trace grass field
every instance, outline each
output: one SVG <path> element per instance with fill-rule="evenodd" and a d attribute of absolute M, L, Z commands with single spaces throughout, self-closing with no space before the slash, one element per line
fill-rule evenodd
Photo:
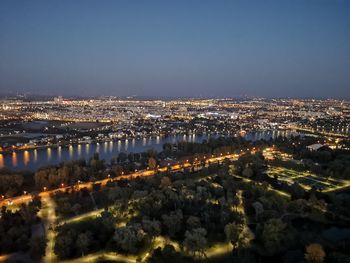
<path fill-rule="evenodd" d="M 267 173 L 268 176 L 273 177 L 277 176 L 278 180 L 285 182 L 291 185 L 295 182 L 299 183 L 304 189 L 309 190 L 314 187 L 323 191 L 327 192 L 341 189 L 341 188 L 349 186 L 350 182 L 345 180 L 328 179 L 317 175 L 308 171 L 298 171 L 291 169 L 281 167 L 269 166 Z"/>

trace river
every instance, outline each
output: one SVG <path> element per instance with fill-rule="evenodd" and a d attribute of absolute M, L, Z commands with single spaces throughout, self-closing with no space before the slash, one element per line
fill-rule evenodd
<path fill-rule="evenodd" d="M 78 145 L 52 147 L 27 150 L 4 154 L 0 154 L 0 168 L 6 168 L 12 170 L 27 170 L 34 171 L 43 166 L 51 165 L 55 165 L 65 161 L 71 160 L 84 159 L 88 160 L 95 152 L 99 153 L 100 158 L 109 161 L 121 152 L 135 152 L 133 153 L 148 151 L 150 148 L 160 152 L 164 143 L 174 143 L 178 141 L 200 142 L 211 137 L 217 137 L 217 135 L 193 135 L 176 135 L 165 137 L 152 137 L 140 139 L 118 140 L 100 143 L 76 144 Z M 263 131 L 261 132 L 256 132 L 248 133 L 244 136 L 248 140 L 255 140 L 275 138 L 278 136 L 288 137 L 296 134 L 289 131 Z"/>

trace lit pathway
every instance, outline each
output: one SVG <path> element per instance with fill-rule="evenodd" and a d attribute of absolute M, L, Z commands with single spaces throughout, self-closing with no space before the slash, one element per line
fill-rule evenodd
<path fill-rule="evenodd" d="M 101 215 L 101 214 L 104 210 L 104 208 L 96 210 L 95 210 L 78 215 L 61 221 L 56 224 L 59 225 L 74 223 L 84 220 L 97 217 Z"/>
<path fill-rule="evenodd" d="M 42 208 L 39 213 L 40 213 L 40 217 L 43 219 L 45 226 L 45 230 L 47 241 L 46 251 L 45 256 L 43 260 L 43 262 L 51 263 L 56 261 L 56 257 L 54 253 L 55 237 L 55 232 L 54 230 L 57 217 L 56 218 L 55 207 L 56 205 L 52 198 L 48 196 L 41 198 L 42 206 Z"/>
<path fill-rule="evenodd" d="M 97 252 L 97 253 L 86 255 L 86 256 L 75 259 L 63 261 L 59 261 L 62 263 L 86 263 L 95 262 L 98 260 L 107 260 L 119 262 L 137 262 L 137 258 L 136 256 L 128 255 L 124 255 L 113 252 Z"/>
<path fill-rule="evenodd" d="M 207 258 L 211 258 L 219 256 L 230 253 L 232 250 L 232 246 L 229 242 L 225 242 L 223 243 L 218 243 L 212 246 L 211 247 L 206 249 L 205 252 Z"/>

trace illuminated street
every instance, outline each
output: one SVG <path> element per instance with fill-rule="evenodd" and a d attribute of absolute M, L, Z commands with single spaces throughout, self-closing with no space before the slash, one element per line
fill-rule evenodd
<path fill-rule="evenodd" d="M 78 189 L 85 188 L 91 190 L 94 184 L 99 184 L 103 187 L 111 180 L 130 180 L 134 179 L 138 177 L 146 177 L 153 176 L 156 172 L 152 170 L 141 170 L 130 174 L 118 176 L 117 178 L 109 178 L 92 182 L 87 182 L 81 183 L 77 185 Z M 30 194 L 20 196 L 3 200 L 0 201 L 0 206 L 17 206 L 23 203 L 31 202 L 32 198 Z M 165 172 L 169 170 L 173 172 L 187 168 L 195 167 L 202 164 L 198 161 L 193 163 L 185 162 L 181 164 L 178 163 L 176 164 L 157 168 L 159 172 Z M 221 162 L 227 159 L 232 161 L 238 158 L 238 154 L 228 154 L 224 155 L 220 155 L 216 157 L 210 157 L 205 159 L 204 162 L 208 164 Z M 37 195 L 42 198 L 50 196 L 49 195 L 68 190 L 74 186 L 65 186 L 55 189 L 41 192 Z"/>

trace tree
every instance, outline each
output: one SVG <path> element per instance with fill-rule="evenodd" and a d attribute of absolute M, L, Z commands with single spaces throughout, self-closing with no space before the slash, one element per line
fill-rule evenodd
<path fill-rule="evenodd" d="M 155 158 L 151 157 L 150 157 L 148 161 L 148 163 L 149 169 L 153 170 L 157 167 L 157 163 Z"/>
<path fill-rule="evenodd" d="M 73 233 L 70 231 L 68 231 L 68 232 L 61 235 L 59 234 L 56 238 L 54 249 L 55 254 L 61 259 L 63 259 L 70 258 L 72 253 L 73 247 L 72 249 L 73 242 L 73 238 L 72 240 Z"/>
<path fill-rule="evenodd" d="M 117 159 L 119 163 L 122 163 L 126 161 L 127 159 L 127 154 L 123 152 L 120 152 Z"/>
<path fill-rule="evenodd" d="M 81 205 L 78 203 L 77 203 L 73 205 L 71 209 L 74 213 L 76 215 L 78 215 L 81 209 Z"/>
<path fill-rule="evenodd" d="M 326 255 L 321 245 L 316 243 L 313 243 L 306 247 L 306 251 L 305 258 L 309 263 L 320 263 L 324 262 L 324 259 Z"/>
<path fill-rule="evenodd" d="M 21 216 L 25 222 L 30 223 L 32 223 L 36 221 L 37 217 L 37 213 L 39 210 L 39 208 L 32 203 L 27 204 L 29 205 L 22 204 L 19 211 Z"/>
<path fill-rule="evenodd" d="M 160 187 L 161 188 L 166 188 L 170 186 L 171 185 L 171 181 L 169 177 L 164 176 L 164 177 L 161 178 Z"/>
<path fill-rule="evenodd" d="M 286 237 L 287 235 L 287 224 L 282 221 L 281 219 L 277 219 L 273 218 L 264 223 L 262 234 L 262 239 L 264 246 L 267 250 L 268 255 L 269 254 L 273 254 L 277 252 L 281 249 L 283 245 L 282 243 Z"/>
<path fill-rule="evenodd" d="M 236 173 L 236 167 L 233 165 L 229 165 L 229 167 L 228 171 L 229 175 L 234 176 Z"/>
<path fill-rule="evenodd" d="M 36 260 L 38 260 L 45 256 L 45 252 L 46 244 L 47 240 L 43 237 L 32 237 L 29 244 L 30 250 L 29 252 L 31 257 Z"/>
<path fill-rule="evenodd" d="M 110 230 L 114 229 L 115 223 L 116 223 L 116 219 L 113 215 L 112 212 L 108 211 L 108 209 L 106 209 L 101 213 L 101 217 L 100 217 L 102 225 L 106 230 Z"/>
<path fill-rule="evenodd" d="M 254 234 L 250 229 L 248 226 L 244 226 L 246 227 L 243 227 L 242 231 L 239 237 L 238 243 L 238 247 L 241 249 L 245 249 L 249 247 L 250 245 L 251 239 L 252 241 L 255 237 Z"/>
<path fill-rule="evenodd" d="M 252 177 L 254 172 L 253 171 L 250 167 L 248 167 L 244 169 L 242 173 L 243 176 L 248 178 Z"/>
<path fill-rule="evenodd" d="M 115 176 L 119 176 L 122 175 L 123 171 L 123 167 L 120 165 L 114 165 L 113 167 L 113 171 L 115 175 Z"/>
<path fill-rule="evenodd" d="M 299 183 L 295 182 L 291 187 L 290 189 L 291 193 L 292 199 L 297 199 L 304 198 L 305 194 L 305 190 L 304 189 Z"/>
<path fill-rule="evenodd" d="M 231 224 L 227 224 L 224 229 L 227 240 L 230 241 L 233 247 L 234 250 L 238 244 L 240 235 L 242 231 L 242 226 L 235 223 L 229 223 Z"/>
<path fill-rule="evenodd" d="M 155 220 L 150 220 L 145 218 L 145 219 L 142 220 L 142 225 L 145 232 L 150 236 L 151 240 L 152 242 L 154 238 L 154 237 L 158 236 L 161 232 L 161 224 L 159 221 Z"/>
<path fill-rule="evenodd" d="M 171 211 L 170 215 L 164 215 L 162 216 L 163 222 L 163 224 L 167 227 L 170 237 L 175 237 L 176 234 L 180 231 L 182 226 L 183 214 L 181 210 Z"/>
<path fill-rule="evenodd" d="M 38 189 L 41 190 L 44 188 L 42 187 L 49 187 L 48 174 L 46 169 L 42 169 L 38 171 L 37 171 L 34 176 L 35 184 Z"/>
<path fill-rule="evenodd" d="M 237 197 L 237 194 L 233 197 L 232 202 L 232 203 L 236 210 L 237 212 L 237 209 L 240 204 L 240 199 L 238 195 Z"/>
<path fill-rule="evenodd" d="M 199 228 L 201 225 L 200 219 L 198 217 L 194 216 L 189 216 L 189 217 L 186 222 L 187 225 L 189 229 Z"/>
<path fill-rule="evenodd" d="M 207 244 L 207 240 L 205 236 L 206 236 L 207 232 L 204 228 L 196 228 L 185 232 L 185 238 L 183 243 L 188 252 L 189 252 L 195 256 L 196 252 L 198 252 L 200 257 L 201 255 L 206 256 L 204 250 Z"/>
<path fill-rule="evenodd" d="M 77 239 L 75 244 L 77 248 L 82 254 L 83 257 L 85 252 L 86 253 L 91 242 L 90 234 L 88 233 L 82 233 L 78 235 Z"/>
<path fill-rule="evenodd" d="M 8 197 L 12 197 L 12 196 L 17 194 L 22 190 L 22 186 L 24 181 L 24 179 L 22 175 L 12 174 L 0 174 L 0 194 L 3 194 L 7 196 Z"/>
<path fill-rule="evenodd" d="M 134 224 L 132 225 L 128 225 L 124 227 L 116 229 L 115 233 L 113 238 L 119 248 L 126 252 L 136 253 L 140 245 L 140 243 L 144 240 L 145 234 L 140 225 L 138 224 Z"/>
<path fill-rule="evenodd" d="M 264 211 L 263 205 L 260 202 L 256 201 L 258 202 L 254 202 L 252 205 L 255 210 L 255 217 L 256 221 L 257 221 L 259 217 Z"/>

